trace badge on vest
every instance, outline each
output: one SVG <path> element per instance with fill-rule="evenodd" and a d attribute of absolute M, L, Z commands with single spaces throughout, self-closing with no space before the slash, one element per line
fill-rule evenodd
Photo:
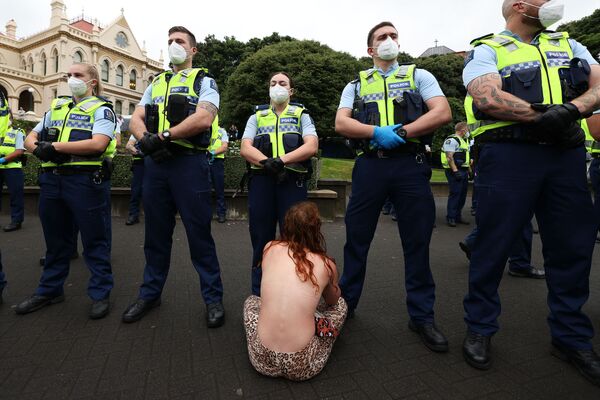
<path fill-rule="evenodd" d="M 170 89 L 170 93 L 189 93 L 189 88 L 186 86 L 181 86 L 179 87 L 174 87 Z"/>
<path fill-rule="evenodd" d="M 280 121 L 281 124 L 298 124 L 298 118 L 294 118 L 288 117 L 286 118 L 281 118 Z"/>
<path fill-rule="evenodd" d="M 90 122 L 92 116 L 86 115 L 70 114 L 69 117 L 70 120 L 75 120 L 79 121 Z"/>
<path fill-rule="evenodd" d="M 388 89 L 390 90 L 399 89 L 410 88 L 411 85 L 409 81 L 404 81 L 406 82 L 401 82 L 389 83 L 388 85 Z"/>

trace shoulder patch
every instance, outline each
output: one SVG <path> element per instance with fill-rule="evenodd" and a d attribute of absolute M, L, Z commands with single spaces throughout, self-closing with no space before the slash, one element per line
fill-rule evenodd
<path fill-rule="evenodd" d="M 257 111 L 266 110 L 270 108 L 270 105 L 266 104 L 262 105 L 259 105 L 255 106 L 254 111 L 255 109 L 255 113 Z"/>
<path fill-rule="evenodd" d="M 104 119 L 106 119 L 112 122 L 115 122 L 115 117 L 113 112 L 109 109 L 105 109 L 104 112 Z"/>
<path fill-rule="evenodd" d="M 469 62 L 473 60 L 474 56 L 474 50 L 470 50 L 467 55 L 464 61 L 464 66 L 466 66 Z"/>
<path fill-rule="evenodd" d="M 211 88 L 216 91 L 218 91 L 218 87 L 216 81 L 214 79 L 210 78 L 210 88 Z"/>
<path fill-rule="evenodd" d="M 453 142 L 452 141 L 451 139 L 447 139 L 445 142 L 445 144 L 449 145 Z"/>

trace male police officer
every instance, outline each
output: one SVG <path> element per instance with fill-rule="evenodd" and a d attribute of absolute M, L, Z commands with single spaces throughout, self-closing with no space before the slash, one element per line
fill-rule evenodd
<path fill-rule="evenodd" d="M 443 145 L 440 153 L 442 165 L 449 184 L 449 193 L 447 205 L 447 224 L 451 227 L 456 227 L 457 223 L 466 225 L 470 224 L 462 219 L 461 213 L 465 203 L 468 187 L 468 175 L 470 164 L 470 158 L 468 138 L 467 139 L 468 128 L 466 122 L 458 122 L 455 127 L 455 133 L 446 138 Z"/>
<path fill-rule="evenodd" d="M 207 306 L 207 325 L 212 328 L 222 326 L 225 316 L 222 301 L 223 290 L 214 241 L 211 234 L 211 197 L 206 150 L 210 142 L 211 128 L 218 111 L 219 97 L 215 80 L 206 76 L 206 70 L 192 67 L 192 57 L 197 52 L 195 36 L 187 29 L 177 25 L 169 30 L 169 55 L 174 71 L 167 71 L 157 76 L 145 92 L 131 119 L 130 130 L 139 141 L 140 148 L 145 156 L 145 166 L 143 186 L 143 200 L 145 212 L 145 248 L 146 263 L 143 282 L 137 301 L 126 309 L 122 318 L 124 322 L 133 322 L 142 318 L 147 311 L 160 304 L 162 291 L 169 271 L 173 232 L 175 225 L 175 215 L 178 210 L 186 230 L 193 265 L 200 277 L 202 295 Z"/>
<path fill-rule="evenodd" d="M 228 148 L 229 138 L 227 131 L 216 124 L 213 128 L 213 134 L 211 138 L 211 143 L 208 152 L 210 173 L 212 186 L 215 190 L 218 222 L 222 223 L 226 222 L 226 208 L 224 196 L 224 164 L 225 154 Z"/>
<path fill-rule="evenodd" d="M 360 72 L 358 79 L 348 84 L 344 90 L 336 117 L 336 132 L 359 142 L 364 152 L 356 160 L 353 175 L 352 193 L 345 218 L 347 237 L 344 253 L 344 269 L 340 285 L 351 315 L 357 306 L 363 288 L 368 251 L 376 229 L 379 214 L 387 197 L 391 198 L 396 211 L 405 260 L 407 301 L 411 329 L 417 332 L 427 347 L 435 351 L 448 351 L 447 339 L 435 328 L 433 307 L 435 286 L 429 264 L 429 245 L 434 224 L 435 206 L 429 183 L 431 170 L 425 159 L 425 149 L 418 138 L 451 121 L 451 112 L 447 101 L 433 75 L 412 65 L 398 65 L 398 32 L 391 22 L 381 22 L 371 29 L 368 35 L 368 54 L 373 57 L 374 68 Z"/>
<path fill-rule="evenodd" d="M 497 317 L 500 313 L 498 288 L 505 262 L 515 238 L 535 212 L 544 244 L 545 265 L 550 314 L 548 318 L 555 355 L 576 365 L 579 371 L 600 386 L 600 359 L 592 349 L 593 328 L 589 319 L 581 310 L 589 295 L 589 274 L 597 224 L 592 217 L 593 208 L 586 180 L 584 139 L 579 120 L 600 106 L 600 68 L 585 48 L 564 33 L 543 30 L 562 18 L 563 6 L 544 0 L 503 0 L 503 15 L 506 20 L 506 30 L 497 35 L 491 34 L 475 40 L 475 48 L 466 61 L 463 77 L 468 93 L 465 105 L 470 130 L 479 145 L 479 181 L 481 188 L 477 213 L 479 237 L 471 256 L 468 293 L 464 301 L 468 331 L 463 347 L 464 358 L 472 366 L 483 370 L 491 367 L 490 338 L 498 329 Z"/>
<path fill-rule="evenodd" d="M 133 134 L 131 135 L 126 145 L 126 149 L 132 156 L 132 161 L 131 170 L 132 174 L 131 185 L 131 192 L 129 206 L 128 217 L 125 224 L 128 225 L 133 225 L 139 223 L 140 202 L 142 194 L 144 171 L 144 164 L 143 155 L 139 148 L 138 141 Z"/>
<path fill-rule="evenodd" d="M 5 181 L 10 194 L 11 223 L 3 228 L 6 233 L 20 229 L 24 218 L 24 177 L 22 167 L 22 159 L 25 149 L 24 144 L 25 132 L 21 129 L 12 128 L 13 118 L 12 114 L 9 109 L 6 117 L 0 116 L 0 118 L 8 118 L 8 124 L 5 129 L 0 130 L 0 192 Z M 0 103 L 2 102 L 2 94 L 0 94 Z M 0 110 L 2 105 L 0 104 Z"/>

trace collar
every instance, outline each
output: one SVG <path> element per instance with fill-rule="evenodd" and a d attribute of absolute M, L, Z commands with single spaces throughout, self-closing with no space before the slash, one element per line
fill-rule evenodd
<path fill-rule="evenodd" d="M 387 71 L 383 71 L 381 68 L 377 67 L 374 66 L 374 69 L 376 69 L 382 77 L 386 77 L 386 78 L 395 70 L 399 67 L 399 66 L 398 62 L 395 62 L 389 67 Z"/>
<path fill-rule="evenodd" d="M 500 33 L 500 35 L 509 36 L 514 38 L 519 41 L 524 43 L 524 41 L 518 34 L 514 33 L 507 29 Z M 539 43 L 539 37 L 543 30 L 539 32 L 533 37 L 533 38 L 530 44 L 534 45 Z"/>

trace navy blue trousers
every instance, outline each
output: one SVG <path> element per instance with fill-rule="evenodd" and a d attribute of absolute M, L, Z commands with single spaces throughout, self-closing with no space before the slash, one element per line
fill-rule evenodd
<path fill-rule="evenodd" d="M 352 191 L 345 218 L 346 228 L 346 243 L 344 249 L 344 270 L 340 282 L 342 293 L 351 311 L 357 307 L 362 292 L 366 272 L 368 252 L 376 229 L 381 208 L 389 195 L 396 211 L 398 228 L 403 248 L 405 264 L 405 282 L 408 312 L 411 318 L 418 323 L 433 322 L 434 316 L 435 286 L 429 264 L 429 246 L 435 218 L 435 205 L 429 182 L 431 175 L 431 168 L 423 159 L 414 155 L 407 154 L 397 158 L 378 159 L 362 156 L 357 159 L 352 174 Z"/>
<path fill-rule="evenodd" d="M 4 287 L 5 287 L 7 282 L 6 281 L 5 275 L 3 271 L 1 250 L 0 253 L 0 294 Z"/>
<path fill-rule="evenodd" d="M 93 183 L 90 174 L 81 174 L 62 176 L 44 172 L 39 178 L 40 189 L 39 212 L 46 243 L 46 261 L 36 294 L 51 297 L 63 294 L 63 286 L 69 271 L 70 258 L 76 245 L 75 225 L 79 227 L 83 246 L 83 257 L 91 273 L 88 285 L 88 295 L 93 300 L 101 300 L 108 297 L 113 286 L 110 256 L 110 216 L 108 202 L 111 182 Z"/>
<path fill-rule="evenodd" d="M 447 204 L 447 220 L 461 221 L 462 219 L 461 213 L 466 201 L 468 186 L 468 169 L 462 168 L 458 168 L 461 176 L 461 180 L 456 179 L 451 169 L 445 169 L 445 173 L 449 184 L 449 194 Z"/>
<path fill-rule="evenodd" d="M 10 168 L 6 169 L 0 169 L 0 194 L 4 183 L 6 183 L 10 198 L 11 222 L 16 223 L 22 223 L 24 219 L 24 176 L 22 168 Z"/>
<path fill-rule="evenodd" d="M 600 158 L 593 158 L 590 165 L 589 170 L 590 179 L 592 187 L 594 194 L 594 205 L 596 220 L 597 223 L 600 224 Z"/>
<path fill-rule="evenodd" d="M 146 262 L 144 273 L 144 282 L 140 288 L 139 299 L 150 300 L 160 297 L 170 268 L 173 231 L 176 223 L 175 215 L 178 211 L 186 231 L 192 263 L 199 276 L 202 296 L 206 304 L 222 302 L 223 289 L 215 245 L 211 232 L 211 219 L 212 215 L 208 165 L 205 153 L 191 155 L 181 155 L 160 164 L 155 163 L 150 157 L 145 157 L 145 166 L 143 186 L 143 199 L 145 214 L 145 240 L 144 247 Z"/>
<path fill-rule="evenodd" d="M 465 320 L 470 330 L 483 335 L 493 335 L 499 328 L 497 319 L 500 313 L 500 302 L 498 288 L 503 273 L 505 262 L 517 237 L 534 212 L 538 221 L 543 248 L 548 295 L 547 300 L 550 310 L 548 321 L 553 340 L 567 347 L 582 349 L 591 349 L 590 339 L 593 335 L 593 328 L 589 318 L 580 310 L 589 297 L 589 275 L 597 225 L 593 217 L 593 205 L 587 185 L 585 159 L 585 148 L 581 147 L 565 150 L 549 146 L 505 143 L 485 143 L 480 148 L 478 165 L 479 175 L 477 220 L 479 231 L 471 257 L 469 277 L 469 290 L 464 300 Z"/>
<path fill-rule="evenodd" d="M 279 184 L 274 177 L 265 175 L 253 175 L 249 182 L 249 228 L 253 250 L 251 277 L 252 294 L 260 297 L 260 288 L 262 273 L 260 266 L 265 245 L 276 238 L 276 231 L 278 223 L 281 232 L 286 212 L 295 204 L 307 199 L 307 189 L 305 181 L 289 178 Z"/>
<path fill-rule="evenodd" d="M 144 168 L 143 159 L 137 162 L 135 160 L 131 167 L 132 174 L 131 187 L 131 193 L 129 205 L 129 217 L 135 218 L 139 218 L 140 210 L 140 201 L 142 197 L 143 184 L 144 172 Z"/>
<path fill-rule="evenodd" d="M 215 191 L 216 199 L 217 216 L 226 216 L 226 209 L 224 193 L 224 158 L 214 158 L 210 166 L 211 183 Z"/>

